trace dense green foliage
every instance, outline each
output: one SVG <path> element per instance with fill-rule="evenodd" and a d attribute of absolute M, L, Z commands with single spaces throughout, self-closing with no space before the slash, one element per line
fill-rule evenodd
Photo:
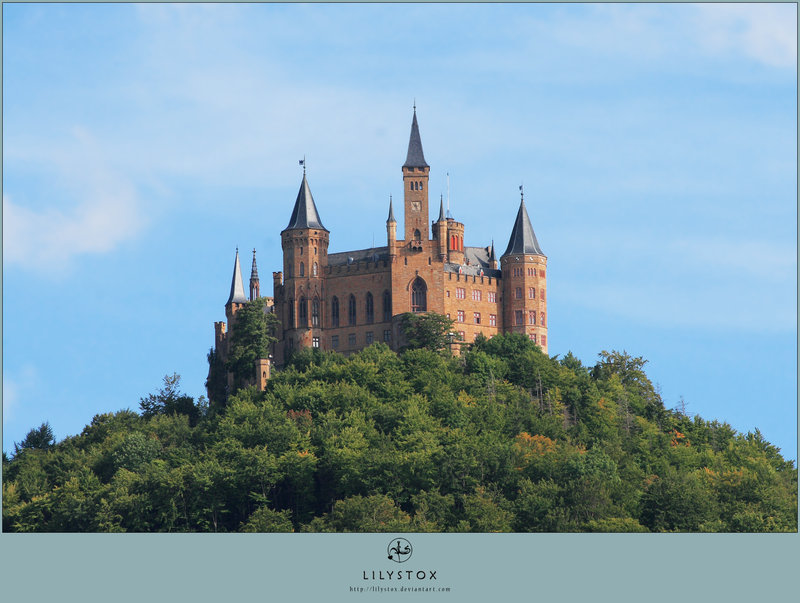
<path fill-rule="evenodd" d="M 615 531 L 796 531 L 797 469 L 758 433 L 738 434 L 729 425 L 667 410 L 644 371 L 645 361 L 620 352 L 602 353 L 595 367 L 585 367 L 573 356 L 549 358 L 523 336 L 509 335 L 479 340 L 459 357 L 421 347 L 396 354 L 380 343 L 348 358 L 312 349 L 296 354 L 284 370 L 275 374 L 264 393 L 248 387 L 230 395 L 224 409 L 166 407 L 165 399 L 182 397 L 175 387 L 152 397 L 154 412 L 136 413 L 128 410 L 96 416 L 81 434 L 47 448 L 20 448 L 3 467 L 3 529 L 10 531 L 479 531 Z"/>

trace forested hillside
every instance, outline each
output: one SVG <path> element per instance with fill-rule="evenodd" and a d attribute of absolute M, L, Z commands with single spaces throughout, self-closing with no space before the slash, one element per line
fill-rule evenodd
<path fill-rule="evenodd" d="M 573 356 L 549 358 L 523 336 L 511 335 L 480 340 L 457 356 L 423 346 L 396 354 L 380 343 L 348 358 L 315 350 L 296 354 L 288 367 L 273 376 L 265 393 L 243 388 L 223 403 L 207 405 L 180 394 L 177 376 L 167 377 L 162 390 L 142 399 L 139 413 L 128 410 L 96 416 L 82 433 L 54 445 L 44 426 L 32 432 L 3 463 L 3 530 L 8 531 L 367 531 L 524 531 L 712 531 L 795 531 L 797 527 L 797 469 L 758 433 L 738 434 L 728 425 L 666 409 L 644 370 L 645 360 L 619 352 L 601 353 L 595 366 L 585 367 Z"/>

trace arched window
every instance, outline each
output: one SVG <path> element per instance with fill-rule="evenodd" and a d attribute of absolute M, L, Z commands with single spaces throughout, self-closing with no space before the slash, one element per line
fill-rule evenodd
<path fill-rule="evenodd" d="M 298 315 L 299 319 L 299 327 L 307 327 L 307 305 L 305 297 L 301 297 L 299 301 Z"/>
<path fill-rule="evenodd" d="M 339 327 L 339 302 L 338 298 L 334 296 L 331 301 L 331 327 Z"/>
<path fill-rule="evenodd" d="M 383 295 L 383 321 L 387 322 L 391 320 L 391 296 L 390 291 L 386 290 Z"/>
<path fill-rule="evenodd" d="M 315 276 L 315 278 L 318 274 L 318 266 L 317 262 L 315 262 L 313 263 L 312 272 L 312 276 Z"/>
<path fill-rule="evenodd" d="M 369 325 L 374 322 L 374 304 L 373 295 L 369 291 L 366 296 L 366 321 Z"/>
<path fill-rule="evenodd" d="M 417 229 L 415 229 L 413 234 L 414 236 L 414 240 L 419 241 L 421 240 L 421 232 Z"/>
<path fill-rule="evenodd" d="M 288 303 L 288 322 L 289 328 L 294 328 L 294 300 L 289 298 Z"/>
<path fill-rule="evenodd" d="M 419 186 L 419 190 L 423 190 L 424 188 L 424 182 L 420 181 Z"/>
<path fill-rule="evenodd" d="M 426 299 L 427 287 L 423 279 L 417 277 L 413 283 L 412 288 L 412 312 L 425 312 L 427 309 L 427 303 Z"/>
<path fill-rule="evenodd" d="M 410 190 L 414 190 L 414 184 L 412 180 L 410 183 Z"/>
<path fill-rule="evenodd" d="M 299 269 L 299 276 L 302 277 L 304 276 L 304 271 L 305 273 L 304 267 L 304 263 L 302 262 L 300 262 Z"/>
<path fill-rule="evenodd" d="M 349 298 L 348 311 L 348 321 L 349 325 L 356 325 L 356 301 L 355 296 L 351 294 Z"/>
<path fill-rule="evenodd" d="M 320 325 L 320 305 L 319 301 L 316 297 L 312 302 L 312 326 L 317 327 Z"/>

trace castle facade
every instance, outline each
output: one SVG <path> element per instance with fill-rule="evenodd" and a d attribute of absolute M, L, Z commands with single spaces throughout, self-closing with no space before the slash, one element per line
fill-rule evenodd
<path fill-rule="evenodd" d="M 386 224 L 387 246 L 359 250 L 329 253 L 330 232 L 324 227 L 305 173 L 287 226 L 281 233 L 283 256 L 282 271 L 273 272 L 273 297 L 269 305 L 283 327 L 273 351 L 273 363 L 280 367 L 292 350 L 314 347 L 348 354 L 381 341 L 396 349 L 402 344 L 398 318 L 406 312 L 436 312 L 450 317 L 462 342 L 471 342 L 480 332 L 489 338 L 498 333 L 522 332 L 547 352 L 546 256 L 541 251 L 522 197 L 508 243 L 498 262 L 493 243 L 482 247 L 465 246 L 465 225 L 446 214 L 441 199 L 437 220 L 429 221 L 429 166 L 425 161 L 417 118 L 414 110 L 406 159 L 402 167 L 404 197 L 402 238 L 398 238 L 398 230 L 391 199 Z M 227 323 L 215 323 L 217 353 L 224 358 L 229 330 L 235 327 L 235 311 L 247 302 L 237 250 L 230 296 L 226 305 Z M 254 254 L 250 283 L 249 299 L 260 297 L 260 286 Z M 265 360 L 259 364 L 256 383 L 262 387 L 269 374 L 269 362 Z"/>

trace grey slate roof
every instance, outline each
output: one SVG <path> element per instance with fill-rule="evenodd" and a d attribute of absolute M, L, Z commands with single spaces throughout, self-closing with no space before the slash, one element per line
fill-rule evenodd
<path fill-rule="evenodd" d="M 259 280 L 257 269 L 256 258 L 256 252 L 254 248 L 253 253 L 253 257 L 250 280 Z"/>
<path fill-rule="evenodd" d="M 523 200 L 521 203 L 512 231 L 508 246 L 506 250 L 501 257 L 504 257 L 510 254 L 523 254 L 544 255 L 540 248 L 537 240 Z"/>
<path fill-rule="evenodd" d="M 290 220 L 289 225 L 283 230 L 310 228 L 315 228 L 329 232 L 322 224 L 307 181 L 305 173 L 304 173 L 302 182 Z"/>
<path fill-rule="evenodd" d="M 239 259 L 238 248 L 237 248 L 236 253 L 234 269 L 229 298 L 226 304 L 231 303 L 247 303 L 248 299 L 245 295 L 244 290 Z"/>
<path fill-rule="evenodd" d="M 490 247 L 489 258 L 489 262 L 493 262 L 496 261 L 495 248 L 493 239 Z"/>
<path fill-rule="evenodd" d="M 440 197 L 440 210 L 437 222 L 442 222 L 446 220 L 444 211 L 443 202 L 443 201 Z"/>
<path fill-rule="evenodd" d="M 387 219 L 387 223 L 395 222 L 396 223 L 393 212 L 392 202 L 391 195 L 390 197 L 390 203 L 389 214 Z"/>
<path fill-rule="evenodd" d="M 414 111 L 408 148 L 407 157 L 403 167 L 429 167 L 425 160 L 417 121 L 416 112 Z"/>
<path fill-rule="evenodd" d="M 364 261 L 374 261 L 389 260 L 388 246 L 372 248 L 328 254 L 327 259 L 328 266 L 346 265 L 352 263 Z"/>
<path fill-rule="evenodd" d="M 468 247 L 464 246 L 465 264 L 446 263 L 444 267 L 445 272 L 450 272 L 478 276 L 482 272 L 484 276 L 499 278 L 501 277 L 501 271 L 491 268 L 490 259 L 491 248 L 487 247 Z"/>

